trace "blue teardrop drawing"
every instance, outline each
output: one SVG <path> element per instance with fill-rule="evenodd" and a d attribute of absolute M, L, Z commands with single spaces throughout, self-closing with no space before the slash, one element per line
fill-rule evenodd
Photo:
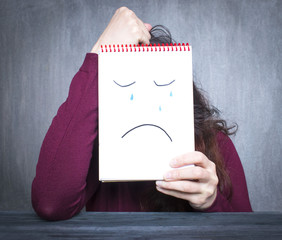
<path fill-rule="evenodd" d="M 130 100 L 133 100 L 133 94 L 131 94 Z"/>
<path fill-rule="evenodd" d="M 159 111 L 162 111 L 162 109 L 160 105 L 159 107 Z"/>
<path fill-rule="evenodd" d="M 171 98 L 173 95 L 172 94 L 172 90 L 170 93 Z"/>

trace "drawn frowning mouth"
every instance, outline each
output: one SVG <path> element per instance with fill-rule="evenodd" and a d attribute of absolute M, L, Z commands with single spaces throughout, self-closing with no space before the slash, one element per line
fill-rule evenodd
<path fill-rule="evenodd" d="M 164 129 L 157 125 L 151 124 L 142 124 L 140 125 L 139 125 L 131 129 L 124 134 L 121 138 L 123 138 L 129 133 L 138 128 L 143 127 L 147 127 L 147 126 L 151 127 L 155 127 L 163 131 L 170 140 L 172 143 L 172 139 L 169 135 Z"/>

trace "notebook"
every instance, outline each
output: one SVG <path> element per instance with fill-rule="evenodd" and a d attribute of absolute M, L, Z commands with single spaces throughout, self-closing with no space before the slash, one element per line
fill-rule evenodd
<path fill-rule="evenodd" d="M 147 46 L 133 45 L 109 45 L 101 46 L 98 59 L 99 113 L 99 181 L 133 181 L 162 180 L 165 172 L 170 170 L 169 162 L 172 158 L 194 150 L 194 125 L 192 67 L 192 48 L 188 44 L 166 45 Z"/>

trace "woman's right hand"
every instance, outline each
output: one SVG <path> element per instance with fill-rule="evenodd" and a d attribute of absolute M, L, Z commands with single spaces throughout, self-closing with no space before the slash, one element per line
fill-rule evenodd
<path fill-rule="evenodd" d="M 125 7 L 120 7 L 122 8 L 117 9 L 110 22 L 96 43 L 92 48 L 91 53 L 98 53 L 101 45 L 126 44 L 149 44 L 149 39 L 150 41 L 151 36 L 149 32 L 151 30 L 152 26 L 149 24 L 144 23 L 137 17 L 133 11 Z"/>

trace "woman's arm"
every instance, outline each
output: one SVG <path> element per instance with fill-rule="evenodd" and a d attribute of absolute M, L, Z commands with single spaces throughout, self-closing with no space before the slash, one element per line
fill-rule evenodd
<path fill-rule="evenodd" d="M 79 212 L 94 193 L 99 183 L 97 164 L 98 159 L 97 152 L 93 151 L 93 147 L 98 143 L 95 140 L 97 136 L 98 116 L 98 73 L 97 71 L 98 59 L 97 53 L 101 45 L 108 44 L 127 44 L 149 43 L 151 24 L 145 24 L 136 16 L 134 12 L 123 6 L 117 10 L 105 30 L 91 50 L 86 56 L 84 63 L 73 79 L 70 88 L 68 98 L 60 107 L 57 114 L 54 118 L 42 144 L 36 171 L 36 176 L 33 181 L 32 186 L 32 204 L 34 209 L 40 217 L 51 220 L 60 220 L 70 218 Z"/>
<path fill-rule="evenodd" d="M 98 58 L 97 54 L 88 53 L 83 64 L 78 72 L 74 77 L 71 83 L 68 96 L 66 100 L 60 107 L 45 137 L 42 145 L 36 170 L 36 175 L 32 184 L 32 204 L 34 209 L 40 217 L 50 220 L 58 220 L 67 219 L 78 213 L 84 206 L 89 197 L 93 194 L 98 183 L 98 176 L 92 176 L 97 179 L 95 186 L 87 187 L 87 176 L 92 155 L 94 141 L 97 135 L 98 107 L 98 102 L 97 98 L 98 90 L 97 82 L 98 82 L 97 70 Z"/>

